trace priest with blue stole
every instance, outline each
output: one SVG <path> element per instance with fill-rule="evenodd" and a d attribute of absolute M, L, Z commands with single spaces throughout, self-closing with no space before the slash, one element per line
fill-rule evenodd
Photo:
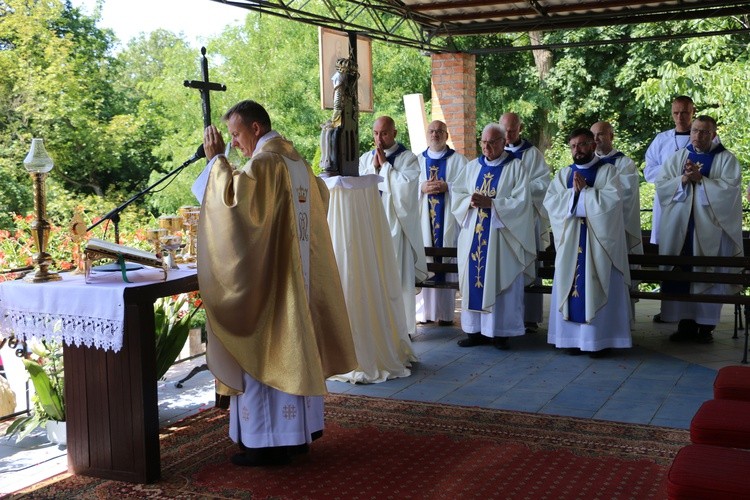
<path fill-rule="evenodd" d="M 662 209 L 659 230 L 659 253 L 665 255 L 721 256 L 743 256 L 742 234 L 741 169 L 736 157 L 715 140 L 717 125 L 713 117 L 701 115 L 692 122 L 690 130 L 690 144 L 672 155 L 665 163 L 660 176 L 656 180 L 657 193 Z M 662 319 L 668 322 L 679 321 L 677 331 L 670 336 L 670 340 L 709 343 L 713 341 L 712 331 L 719 322 L 722 304 L 662 301 Z M 666 292 L 691 293 L 731 294 L 740 290 L 737 286 L 724 284 L 664 282 L 661 289 Z M 689 267 L 683 270 L 701 272 L 730 272 L 726 269 Z"/>
<path fill-rule="evenodd" d="M 458 255 L 459 284 L 462 297 L 461 326 L 467 337 L 458 341 L 458 346 L 465 347 L 490 344 L 501 350 L 509 349 L 508 338 L 524 335 L 524 270 L 535 260 L 536 252 L 533 212 L 534 208 L 528 181 L 528 173 L 518 158 L 505 151 L 505 129 L 499 123 L 491 123 L 484 128 L 481 138 L 483 155 L 467 164 L 462 179 L 454 185 L 452 211 L 461 228 L 457 247 Z"/>
<path fill-rule="evenodd" d="M 578 128 L 571 133 L 568 140 L 574 163 L 558 171 L 549 188 L 543 203 L 549 214 L 556 248 L 555 271 L 550 307 L 548 342 L 574 355 L 587 352 L 593 357 L 603 356 L 613 348 L 632 348 L 628 287 L 630 283 L 620 172 L 613 164 L 596 156 L 594 136 L 590 129 Z"/>
<path fill-rule="evenodd" d="M 453 186 L 462 174 L 468 159 L 447 145 L 448 136 L 447 125 L 439 120 L 435 120 L 428 125 L 429 146 L 418 158 L 420 167 L 419 202 L 422 236 L 425 246 L 439 248 L 456 246 L 458 230 L 456 220 L 450 210 Z M 437 321 L 440 326 L 452 325 L 454 321 L 455 307 L 455 289 L 423 288 L 417 296 L 416 311 L 417 322 Z M 445 274 L 438 274 L 433 279 L 437 281 L 445 281 Z M 441 258 L 435 257 L 436 262 Z"/>

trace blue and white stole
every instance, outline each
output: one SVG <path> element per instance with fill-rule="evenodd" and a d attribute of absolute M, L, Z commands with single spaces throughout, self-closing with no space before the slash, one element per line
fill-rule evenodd
<path fill-rule="evenodd" d="M 428 201 L 430 209 L 430 219 L 432 234 L 432 246 L 437 247 L 443 247 L 444 226 L 445 214 L 445 203 L 446 193 L 428 194 Z M 441 158 L 436 159 L 430 157 L 426 149 L 422 154 L 425 160 L 425 169 L 426 179 L 430 181 L 440 180 L 445 182 L 447 173 L 447 160 L 456 152 L 452 149 L 447 147 L 447 150 Z"/>
<path fill-rule="evenodd" d="M 532 144 L 523 138 L 521 146 L 517 150 L 513 151 L 506 145 L 505 150 L 508 153 L 513 156 L 517 159 L 522 160 L 523 154 L 524 152 L 532 147 Z"/>
<path fill-rule="evenodd" d="M 444 246 L 444 227 L 446 203 L 446 192 L 435 194 L 428 194 L 429 214 L 432 239 L 432 246 L 440 248 Z M 425 150 L 422 154 L 425 160 L 425 169 L 426 179 L 431 181 L 438 180 L 445 181 L 447 174 L 447 160 L 456 152 L 452 149 L 448 147 L 445 153 L 441 158 L 433 158 L 428 154 L 429 149 Z M 432 279 L 437 282 L 445 282 L 445 273 L 437 273 Z M 438 263 L 442 262 L 442 257 L 433 257 L 434 262 Z"/>
<path fill-rule="evenodd" d="M 717 145 L 714 149 L 709 152 L 703 153 L 696 152 L 693 145 L 689 144 L 686 148 L 688 154 L 686 159 L 699 166 L 701 175 L 705 177 L 709 176 L 715 155 L 725 150 L 722 144 Z M 680 255 L 689 256 L 693 256 L 693 245 L 695 224 L 691 204 L 691 210 L 685 240 Z M 686 282 L 666 281 L 662 283 L 662 290 L 667 293 L 677 293 L 690 294 L 690 283 Z M 685 266 L 677 266 L 684 271 L 692 271 L 693 266 L 687 265 Z M 698 187 L 694 186 L 694 189 Z"/>
<path fill-rule="evenodd" d="M 581 226 L 578 246 L 576 268 L 574 276 L 574 280 L 568 298 L 568 321 L 579 323 L 586 323 L 585 304 L 585 295 L 586 291 L 585 286 L 586 270 L 587 228 L 586 219 L 582 217 L 578 219 Z M 571 172 L 567 182 L 567 188 L 573 188 L 573 180 L 575 172 L 579 172 L 585 179 L 587 186 L 593 187 L 599 167 L 610 162 L 608 157 L 607 159 L 601 159 L 592 166 L 586 169 L 580 168 L 575 164 L 570 165 Z M 576 207 L 574 202 L 573 210 L 574 212 Z"/>
<path fill-rule="evenodd" d="M 616 153 L 609 156 L 601 157 L 599 158 L 604 161 L 610 163 L 614 166 L 617 159 L 624 156 L 624 152 L 618 151 Z"/>
<path fill-rule="evenodd" d="M 491 213 L 492 207 L 486 209 L 482 208 L 477 209 L 476 223 L 473 229 L 474 238 L 472 242 L 468 272 L 469 279 L 473 280 L 473 286 L 470 286 L 468 306 L 468 310 L 481 311 L 483 302 L 484 286 L 487 264 L 487 255 L 488 235 L 490 228 Z M 498 183 L 506 164 L 516 159 L 509 153 L 498 165 L 494 166 L 487 165 L 485 156 L 481 156 L 478 160 L 481 167 L 476 179 L 474 192 L 493 198 L 496 196 Z"/>

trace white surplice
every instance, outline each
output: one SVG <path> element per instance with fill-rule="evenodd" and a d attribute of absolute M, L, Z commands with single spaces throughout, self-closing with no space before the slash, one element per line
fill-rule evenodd
<path fill-rule="evenodd" d="M 645 158 L 644 177 L 647 182 L 654 183 L 659 178 L 664 162 L 675 152 L 680 149 L 684 148 L 689 144 L 690 138 L 689 134 L 677 134 L 675 128 L 658 133 L 647 149 Z M 652 220 L 652 229 L 650 241 L 653 244 L 659 244 L 659 226 L 661 218 L 661 205 L 658 198 L 658 193 L 654 193 Z"/>
<path fill-rule="evenodd" d="M 681 180 L 684 165 L 689 152 L 686 148 L 673 154 L 665 163 L 660 176 L 656 180 L 657 191 L 662 207 L 659 253 L 663 255 L 680 255 L 685 240 L 691 213 L 695 226 L 693 237 L 693 256 L 743 256 L 741 167 L 736 157 L 726 150 L 716 154 L 712 163 L 709 175 L 695 185 L 690 182 L 683 186 Z M 698 324 L 715 325 L 719 322 L 722 304 L 663 301 L 662 306 L 662 318 L 666 321 L 677 321 L 681 319 L 694 319 Z M 691 283 L 691 293 L 730 294 L 738 292 L 740 287 L 722 284 Z M 700 267 L 694 266 L 696 272 L 727 272 L 726 268 Z"/>
<path fill-rule="evenodd" d="M 523 335 L 525 331 L 523 323 L 523 272 L 536 258 L 536 248 L 533 219 L 533 206 L 530 194 L 526 171 L 519 160 L 513 159 L 505 165 L 498 181 L 490 212 L 489 233 L 487 237 L 485 272 L 482 288 L 482 311 L 469 311 L 469 292 L 477 283 L 476 276 L 470 276 L 471 249 L 477 223 L 478 209 L 470 206 L 471 195 L 475 192 L 478 177 L 482 167 L 478 160 L 472 160 L 466 165 L 462 179 L 455 185 L 452 202 L 452 210 L 461 228 L 458 240 L 458 258 L 459 280 L 462 297 L 462 328 L 468 333 L 481 333 L 486 337 Z M 504 160 L 509 153 L 504 153 L 501 157 L 486 163 L 490 166 L 496 166 Z M 496 317 L 492 321 L 480 319 L 480 315 Z M 481 324 L 482 331 L 466 329 Z"/>
<path fill-rule="evenodd" d="M 544 158 L 543 154 L 536 146 L 532 145 L 521 152 L 521 162 L 528 175 L 529 188 L 534 208 L 534 221 L 535 239 L 537 252 L 546 250 L 549 245 L 549 217 L 543 203 L 551 178 L 550 169 Z M 524 293 L 524 322 L 539 323 L 543 320 L 543 295 L 539 293 Z M 541 284 L 541 280 L 537 278 L 537 268 L 538 264 L 536 260 L 525 270 L 525 281 L 527 285 L 532 283 Z M 523 147 L 528 142 L 524 139 L 516 145 L 506 145 L 505 150 L 514 153 Z"/>
<path fill-rule="evenodd" d="M 421 292 L 416 297 L 416 319 L 421 322 L 430 321 L 454 321 L 456 290 L 445 289 L 422 288 Z M 456 247 L 458 229 L 456 220 L 450 210 L 453 187 L 467 162 L 466 158 L 459 153 L 455 152 L 446 161 L 446 172 L 444 181 L 448 184 L 448 190 L 445 194 L 444 207 L 444 216 L 442 232 L 443 238 L 443 247 Z M 425 246 L 433 246 L 432 223 L 431 225 L 429 196 L 422 191 L 422 187 L 428 179 L 426 171 L 424 156 L 418 155 L 420 167 L 419 195 L 420 223 L 423 241 Z M 447 148 L 442 151 L 436 153 L 429 149 L 425 150 L 430 157 L 436 159 L 442 158 L 448 150 Z M 445 277 L 449 280 L 456 280 L 455 275 L 451 274 Z"/>
<path fill-rule="evenodd" d="M 416 334 L 416 318 L 414 312 L 416 308 L 415 284 L 424 280 L 428 277 L 426 261 L 419 223 L 419 209 L 417 196 L 419 173 L 419 164 L 415 155 L 410 150 L 405 150 L 396 157 L 393 164 L 387 162 L 383 164 L 379 173 L 375 171 L 373 150 L 365 153 L 359 159 L 359 175 L 377 174 L 383 179 L 378 185 L 381 195 L 381 199 L 389 226 L 396 257 L 396 261 L 401 279 L 403 300 L 409 335 Z M 386 156 L 393 153 L 400 147 L 398 142 L 386 151 Z"/>
<path fill-rule="evenodd" d="M 571 166 L 559 170 L 550 186 L 544 202 L 550 217 L 556 250 L 555 271 L 551 301 L 548 341 L 559 348 L 578 348 L 584 351 L 597 351 L 607 348 L 631 348 L 629 292 L 630 280 L 619 174 L 614 165 L 605 164 L 600 166 L 593 186 L 582 190 L 576 205 L 574 189 L 566 187 L 568 179 L 572 174 Z M 580 218 L 585 218 L 588 228 L 586 244 L 585 307 L 586 324 L 568 321 L 568 298 L 575 279 L 581 224 Z M 589 168 L 601 160 L 596 158 L 579 168 Z"/>

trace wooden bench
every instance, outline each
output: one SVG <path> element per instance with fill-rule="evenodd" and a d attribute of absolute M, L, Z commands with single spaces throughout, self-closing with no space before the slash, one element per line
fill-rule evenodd
<path fill-rule="evenodd" d="M 705 257 L 662 255 L 656 254 L 656 247 L 648 242 L 648 235 L 644 234 L 644 255 L 631 254 L 628 256 L 631 266 L 638 266 L 630 271 L 632 280 L 642 283 L 652 283 L 660 286 L 663 281 L 684 282 L 688 283 L 697 282 L 740 285 L 744 291 L 737 294 L 694 294 L 664 293 L 660 288 L 652 291 L 646 291 L 635 288 L 630 291 L 630 297 L 640 299 L 731 304 L 735 306 L 735 329 L 733 338 L 738 338 L 738 330 L 744 328 L 745 338 L 745 347 L 742 363 L 747 364 L 748 343 L 750 335 L 748 322 L 750 318 L 750 296 L 744 293 L 750 286 L 750 257 Z M 426 256 L 434 258 L 439 257 L 442 262 L 428 262 L 428 271 L 432 273 L 458 273 L 458 267 L 455 261 L 457 249 L 453 247 L 440 248 L 425 247 Z M 539 264 L 537 276 L 543 279 L 552 279 L 554 275 L 555 252 L 553 248 L 538 253 L 537 260 Z M 688 266 L 738 268 L 742 271 L 738 273 L 699 272 L 676 269 L 669 271 L 662 270 L 662 266 Z M 459 289 L 458 281 L 437 280 L 433 277 L 423 282 L 418 286 L 432 288 Z M 533 284 L 525 287 L 526 292 L 537 293 L 551 293 L 552 286 Z M 750 256 L 750 239 L 744 239 L 745 254 Z"/>

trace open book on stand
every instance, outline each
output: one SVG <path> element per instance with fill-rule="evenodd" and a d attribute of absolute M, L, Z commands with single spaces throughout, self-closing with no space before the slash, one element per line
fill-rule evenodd
<path fill-rule="evenodd" d="M 87 243 L 84 252 L 85 257 L 84 263 L 86 283 L 89 279 L 93 262 L 102 259 L 107 259 L 114 260 L 122 266 L 123 280 L 128 281 L 126 277 L 124 262 L 132 262 L 146 266 L 158 268 L 162 270 L 164 274 L 163 280 L 167 280 L 167 271 L 168 267 L 160 255 L 145 251 L 95 238 L 91 238 Z"/>

